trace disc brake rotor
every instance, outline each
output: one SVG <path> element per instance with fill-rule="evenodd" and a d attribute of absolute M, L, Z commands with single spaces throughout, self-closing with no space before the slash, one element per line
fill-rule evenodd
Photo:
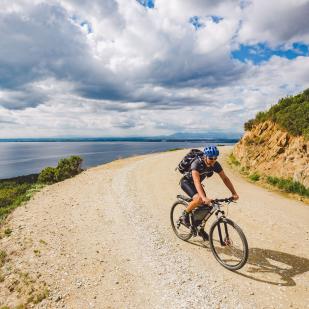
<path fill-rule="evenodd" d="M 231 239 L 227 238 L 225 238 L 224 241 L 224 245 L 227 246 L 233 246 L 233 243 Z"/>

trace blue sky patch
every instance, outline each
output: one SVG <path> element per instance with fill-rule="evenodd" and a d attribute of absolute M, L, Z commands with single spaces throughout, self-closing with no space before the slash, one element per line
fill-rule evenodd
<path fill-rule="evenodd" d="M 85 28 L 87 30 L 88 34 L 91 33 L 93 33 L 93 31 L 92 27 L 90 23 L 86 21 L 84 21 L 80 23 L 81 27 Z"/>
<path fill-rule="evenodd" d="M 271 49 L 266 43 L 260 43 L 253 45 L 249 45 L 241 44 L 238 50 L 231 51 L 232 58 L 240 60 L 242 62 L 251 61 L 255 64 L 259 64 L 259 63 L 268 61 L 272 56 L 277 56 L 289 59 L 294 59 L 299 56 L 309 56 L 309 46 L 300 42 L 294 42 L 291 49 L 284 49 L 282 46 L 275 49 Z"/>
<path fill-rule="evenodd" d="M 197 30 L 200 28 L 205 26 L 205 24 L 201 22 L 200 17 L 196 16 L 194 16 L 190 18 L 189 21 L 194 27 L 196 31 Z"/>
<path fill-rule="evenodd" d="M 223 18 L 219 16 L 218 16 L 210 16 L 213 22 L 216 23 L 221 23 L 219 22 L 223 20 Z"/>
<path fill-rule="evenodd" d="M 91 23 L 86 20 L 84 20 L 80 17 L 76 15 L 73 15 L 69 17 L 71 18 L 69 19 L 73 20 L 71 21 L 78 25 L 87 30 L 88 34 L 91 33 L 93 33 L 93 29 Z"/>
<path fill-rule="evenodd" d="M 204 18 L 199 16 L 194 16 L 189 19 L 189 23 L 191 23 L 195 29 L 196 30 L 200 29 L 201 28 L 206 27 L 206 25 L 202 20 L 202 18 L 207 22 L 210 22 L 210 20 L 214 23 L 218 24 L 219 23 L 223 20 L 223 18 L 219 16 L 213 15 L 209 15 L 211 16 L 207 16 Z"/>
<path fill-rule="evenodd" d="M 142 5 L 148 8 L 154 8 L 154 0 L 137 0 L 137 2 L 138 2 Z"/>

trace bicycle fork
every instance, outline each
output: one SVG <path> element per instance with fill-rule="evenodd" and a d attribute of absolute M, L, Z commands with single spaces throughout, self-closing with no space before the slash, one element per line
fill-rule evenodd
<path fill-rule="evenodd" d="M 217 226 L 218 230 L 218 233 L 221 246 L 226 246 L 230 244 L 230 242 L 228 230 L 227 224 L 225 218 L 224 211 L 220 211 L 222 210 L 218 211 L 217 210 L 216 214 L 218 222 Z M 221 223 L 223 223 L 224 227 L 225 237 L 223 237 L 221 227 Z M 221 215 L 219 218 L 219 213 L 221 213 Z"/>

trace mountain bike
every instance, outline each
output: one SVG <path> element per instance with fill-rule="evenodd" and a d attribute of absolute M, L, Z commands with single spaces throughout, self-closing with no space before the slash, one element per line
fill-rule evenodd
<path fill-rule="evenodd" d="M 192 237 L 203 235 L 205 224 L 212 215 L 215 214 L 217 218 L 211 226 L 209 232 L 209 240 L 211 251 L 218 262 L 224 267 L 230 270 L 237 270 L 241 268 L 246 264 L 248 257 L 248 244 L 245 235 L 239 226 L 231 220 L 226 217 L 224 211 L 219 208 L 225 204 L 229 204 L 234 201 L 232 198 L 216 199 L 212 201 L 211 206 L 203 205 L 196 208 L 189 214 L 190 222 L 190 226 L 184 225 L 180 219 L 181 216 L 184 210 L 193 199 L 181 195 L 177 195 L 177 201 L 173 204 L 170 212 L 170 216 L 172 227 L 177 237 L 185 241 L 189 240 Z"/>

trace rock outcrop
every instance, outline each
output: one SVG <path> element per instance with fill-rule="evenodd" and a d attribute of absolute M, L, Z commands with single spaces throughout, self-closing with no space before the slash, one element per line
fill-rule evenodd
<path fill-rule="evenodd" d="M 293 180 L 301 182 L 304 186 L 309 187 L 309 141 L 306 141 L 303 136 L 296 137 L 291 135 L 282 129 L 276 124 L 270 121 L 266 121 L 255 125 L 250 131 L 246 131 L 243 137 L 234 147 L 233 154 L 240 163 L 251 171 L 256 171 L 262 174 L 286 178 L 293 178 Z"/>

